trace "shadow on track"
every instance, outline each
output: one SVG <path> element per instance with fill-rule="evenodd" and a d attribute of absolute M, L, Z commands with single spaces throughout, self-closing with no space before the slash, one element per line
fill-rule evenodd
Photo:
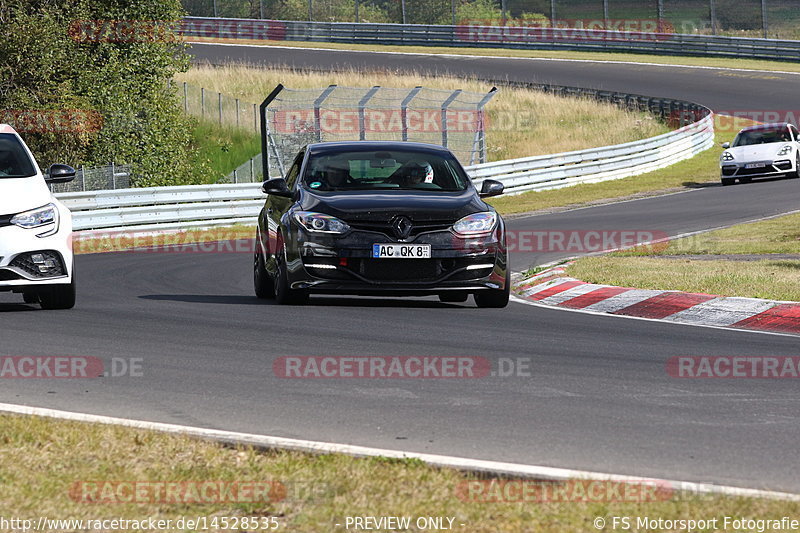
<path fill-rule="evenodd" d="M 434 300 L 395 298 L 391 299 L 366 297 L 358 298 L 349 297 L 313 296 L 308 306 L 331 307 L 367 307 L 426 308 L 458 309 L 475 307 L 468 302 L 461 304 L 444 303 Z M 277 304 L 272 300 L 260 300 L 254 296 L 232 295 L 155 294 L 139 296 L 141 299 L 157 301 L 168 301 L 190 303 L 222 304 L 233 305 L 254 305 L 273 306 Z"/>

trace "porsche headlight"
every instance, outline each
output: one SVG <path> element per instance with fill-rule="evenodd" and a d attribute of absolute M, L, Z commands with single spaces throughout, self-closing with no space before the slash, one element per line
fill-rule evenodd
<path fill-rule="evenodd" d="M 299 211 L 294 213 L 295 220 L 305 229 L 312 232 L 336 234 L 343 234 L 351 230 L 348 224 L 332 216 L 313 212 Z"/>
<path fill-rule="evenodd" d="M 471 237 L 490 233 L 494 228 L 497 221 L 497 215 L 493 212 L 480 212 L 463 217 L 453 225 L 453 231 L 458 235 L 464 237 Z"/>
<path fill-rule="evenodd" d="M 726 151 L 722 153 L 721 160 L 724 161 L 730 161 L 734 160 L 734 156 L 730 152 Z"/>
<path fill-rule="evenodd" d="M 779 156 L 783 156 L 787 155 L 792 152 L 792 146 L 790 145 L 785 145 L 785 146 L 781 148 L 777 155 Z"/>
<path fill-rule="evenodd" d="M 38 228 L 49 225 L 55 225 L 55 228 L 47 232 L 37 235 L 40 237 L 51 235 L 57 231 L 58 215 L 58 208 L 52 203 L 43 207 L 18 214 L 11 218 L 10 223 L 21 228 L 28 229 Z"/>

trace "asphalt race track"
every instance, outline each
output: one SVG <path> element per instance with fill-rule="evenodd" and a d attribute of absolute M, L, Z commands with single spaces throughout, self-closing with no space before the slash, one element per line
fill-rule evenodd
<path fill-rule="evenodd" d="M 278 307 L 253 297 L 251 259 L 247 253 L 135 253 L 78 256 L 79 307 L 69 312 L 46 312 L 21 303 L 21 298 L 0 292 L 0 355 L 74 355 L 141 359 L 144 375 L 83 380 L 3 380 L 0 402 L 12 403 L 245 432 L 522 463 L 800 492 L 800 479 L 794 470 L 800 422 L 796 384 L 791 380 L 686 380 L 669 377 L 664 363 L 675 355 L 797 355 L 798 338 L 583 314 L 511 303 L 505 310 L 480 310 L 471 305 L 442 304 L 433 299 L 314 298 L 308 307 Z M 226 57 L 328 69 L 330 64 L 462 72 L 493 78 L 513 72 L 516 78 L 685 98 L 719 109 L 791 109 L 800 88 L 800 76 L 569 62 L 437 58 L 226 47 L 194 46 L 194 54 L 218 62 Z M 509 221 L 510 229 L 655 230 L 675 235 L 800 209 L 800 180 L 777 180 L 730 187 L 706 187 L 672 195 Z M 531 359 L 531 376 L 441 380 L 348 380 L 280 379 L 273 374 L 272 360 L 286 355 L 452 355 Z M 515 271 L 565 254 L 530 251 L 513 256 Z"/>

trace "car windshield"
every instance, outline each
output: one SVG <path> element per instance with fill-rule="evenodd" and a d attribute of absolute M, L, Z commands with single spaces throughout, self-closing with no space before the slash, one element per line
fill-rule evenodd
<path fill-rule="evenodd" d="M 771 129 L 758 129 L 743 131 L 738 134 L 733 144 L 734 147 L 738 146 L 742 146 L 782 142 L 788 142 L 792 141 L 791 135 L 788 128 L 773 128 Z"/>
<path fill-rule="evenodd" d="M 348 190 L 416 190 L 445 191 L 463 191 L 467 186 L 469 179 L 453 156 L 441 155 L 425 152 L 402 150 L 372 151 L 353 151 L 312 155 L 309 159 L 304 181 L 308 188 L 319 191 Z"/>
<path fill-rule="evenodd" d="M 34 165 L 19 139 L 14 135 L 10 133 L 0 133 L 0 179 L 5 178 L 13 178 L 30 177 L 36 175 L 36 171 Z"/>

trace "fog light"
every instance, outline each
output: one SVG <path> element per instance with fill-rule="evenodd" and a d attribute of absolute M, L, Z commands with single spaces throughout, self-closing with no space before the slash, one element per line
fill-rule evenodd
<path fill-rule="evenodd" d="M 43 264 L 45 261 L 43 254 L 37 254 L 39 253 L 35 254 L 31 254 L 31 260 L 36 264 Z"/>

